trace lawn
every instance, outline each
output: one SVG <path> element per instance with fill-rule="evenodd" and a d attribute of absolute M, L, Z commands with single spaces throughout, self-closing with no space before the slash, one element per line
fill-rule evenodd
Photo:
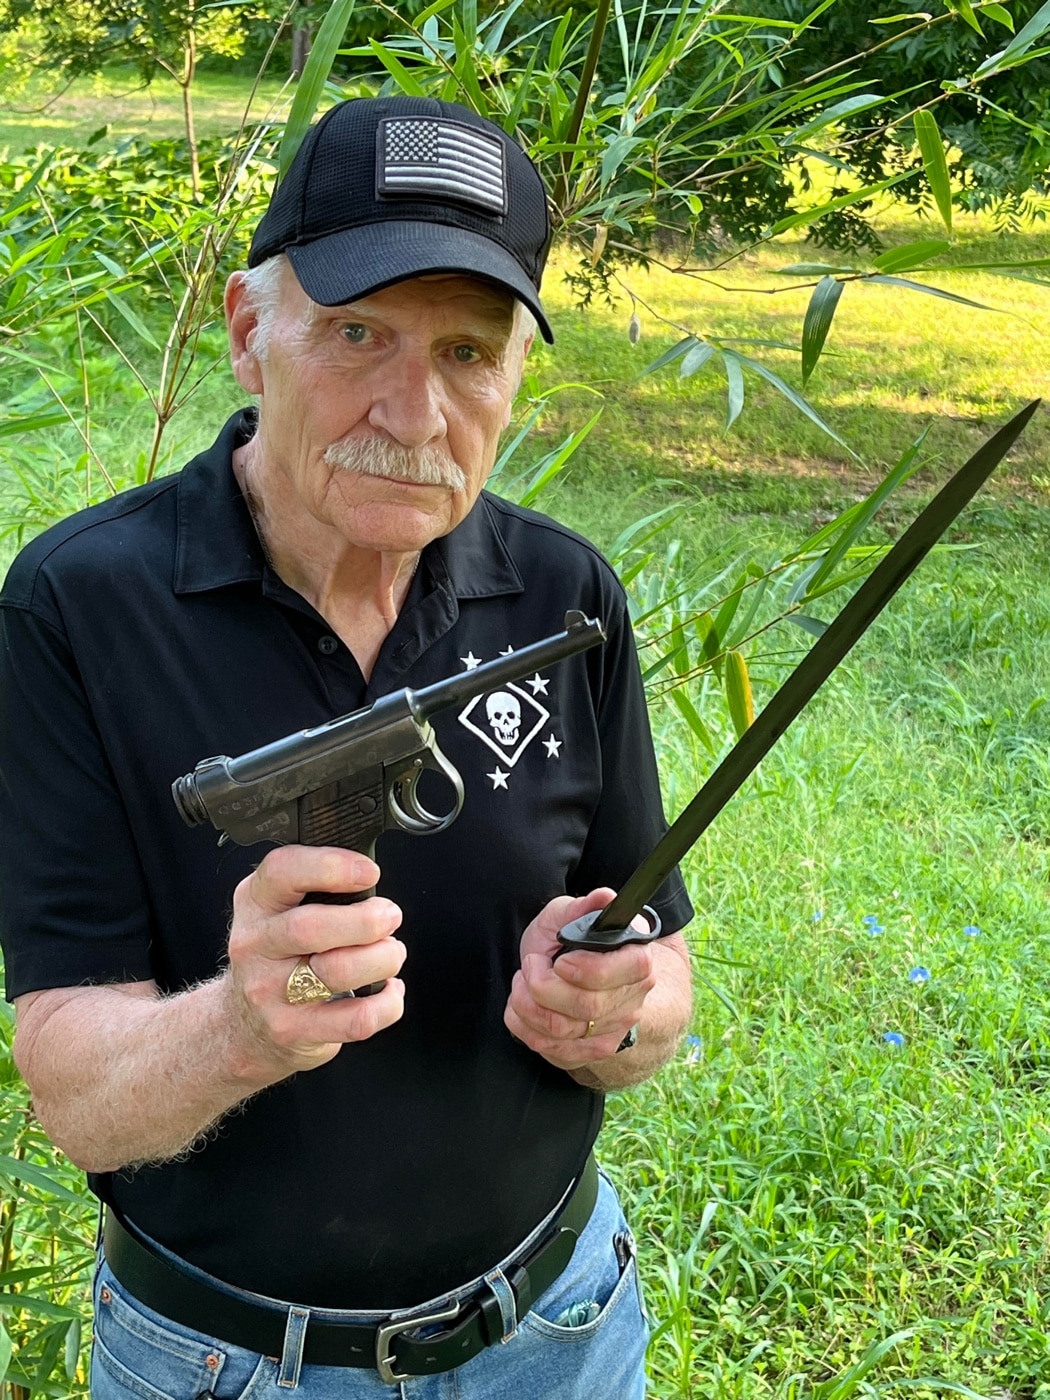
<path fill-rule="evenodd" d="M 864 1391 L 852 1367 L 865 1356 L 874 1364 L 865 1381 L 885 1396 L 930 1395 L 945 1381 L 1002 1400 L 1050 1398 L 1050 1307 L 1045 1303 L 1050 1125 L 1043 1096 L 1050 1081 L 1050 972 L 1047 889 L 1050 872 L 1050 419 L 1045 410 L 950 537 L 956 548 L 929 559 L 685 863 L 698 916 L 688 933 L 697 956 L 696 1018 L 689 1044 L 654 1082 L 611 1101 L 601 1151 L 630 1204 L 657 1334 L 651 1358 L 654 1397 L 714 1400 L 841 1400 Z M 572 256 L 559 249 L 546 290 L 558 343 L 533 349 L 521 409 L 562 383 L 523 459 L 537 458 L 602 407 L 595 427 L 543 505 L 609 547 L 626 523 L 666 506 L 675 508 L 631 590 L 696 588 L 752 558 L 765 567 L 863 494 L 924 431 L 924 470 L 879 517 L 870 539 L 892 539 L 951 468 L 1025 400 L 1050 393 L 1049 289 L 975 270 L 931 275 L 930 284 L 995 308 L 987 311 L 897 287 L 849 285 L 806 397 L 856 458 L 752 373 L 742 416 L 726 431 L 726 386 L 713 361 L 696 377 L 642 371 L 683 332 L 797 344 L 808 295 L 774 269 L 825 254 L 792 237 L 700 279 L 658 267 L 626 275 L 612 305 L 574 306 L 564 278 Z M 116 477 L 129 479 L 149 440 L 149 405 L 111 354 L 99 346 L 91 444 Z M 666 698 L 651 705 L 669 815 L 678 812 L 716 761 Z M 205 441 L 241 397 L 220 367 L 170 425 L 163 464 L 171 469 Z M 1002 234 L 984 220 L 960 216 L 955 251 L 961 261 L 1050 254 L 1044 226 Z M 782 624 L 748 652 L 760 704 L 809 640 Z M 72 430 L 50 433 L 36 467 L 60 472 L 65 502 L 84 489 L 81 441 Z M 708 677 L 691 694 L 722 749 L 731 732 L 719 685 Z M 801 390 L 797 353 L 747 345 L 741 347 Z M 0 439 L 0 480 L 12 512 L 26 462 Z M 880 223 L 887 244 L 924 235 L 891 206 Z M 149 382 L 157 363 L 118 318 L 115 331 Z M 222 353 L 218 325 L 205 334 L 201 358 Z M 83 1309 L 84 1289 L 75 1280 L 60 1301 Z M 626 335 L 633 307 L 643 323 L 637 346 Z M 69 1237 L 68 1268 L 87 1265 Z M 104 99 L 76 119 L 95 123 Z"/>

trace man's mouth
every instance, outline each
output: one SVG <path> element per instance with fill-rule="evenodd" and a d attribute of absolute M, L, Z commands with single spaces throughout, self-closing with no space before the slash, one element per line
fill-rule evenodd
<path fill-rule="evenodd" d="M 466 490 L 466 478 L 460 467 L 444 453 L 432 447 L 412 448 L 378 437 L 356 438 L 350 437 L 331 444 L 324 453 L 324 462 L 336 469 L 412 485 L 444 487 L 454 492 Z"/>

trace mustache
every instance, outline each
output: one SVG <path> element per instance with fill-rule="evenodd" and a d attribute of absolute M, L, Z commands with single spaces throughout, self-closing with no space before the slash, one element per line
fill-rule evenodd
<path fill-rule="evenodd" d="M 346 438 L 330 445 L 324 453 L 324 461 L 334 468 L 364 475 L 403 481 L 415 484 L 441 486 L 454 491 L 464 491 L 467 485 L 465 473 L 441 450 L 428 446 L 413 448 L 381 438 L 363 438 Z"/>

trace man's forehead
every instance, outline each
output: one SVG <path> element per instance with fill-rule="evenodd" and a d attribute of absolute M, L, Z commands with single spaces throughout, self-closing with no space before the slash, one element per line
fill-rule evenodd
<path fill-rule="evenodd" d="M 460 274 L 430 274 L 404 280 L 341 306 L 338 310 L 379 315 L 414 306 L 446 306 L 458 313 L 499 330 L 510 330 L 514 317 L 515 300 L 510 293 L 487 282 Z"/>

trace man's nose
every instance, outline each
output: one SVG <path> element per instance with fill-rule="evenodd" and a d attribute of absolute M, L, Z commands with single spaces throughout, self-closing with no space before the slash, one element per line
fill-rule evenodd
<path fill-rule="evenodd" d="M 392 357 L 376 370 L 376 381 L 369 416 L 369 423 L 406 447 L 421 447 L 443 440 L 447 433 L 447 402 L 444 383 L 439 368 L 428 355 L 405 352 Z"/>

